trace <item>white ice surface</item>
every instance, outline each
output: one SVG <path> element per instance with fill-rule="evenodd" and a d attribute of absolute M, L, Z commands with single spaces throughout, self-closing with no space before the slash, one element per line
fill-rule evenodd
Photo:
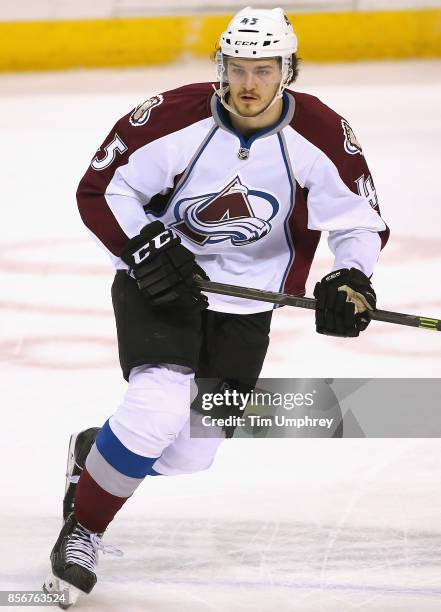
<path fill-rule="evenodd" d="M 441 495 L 439 491 L 441 457 L 439 440 L 276 440 L 231 440 L 222 446 L 215 464 L 208 472 L 170 479 L 150 478 L 142 485 L 109 529 L 106 540 L 125 549 L 123 559 L 102 558 L 99 582 L 92 595 L 77 606 L 82 610 L 121 610 L 270 612 L 367 611 L 421 612 L 441 610 Z M 0 85 L 2 220 L 0 275 L 1 444 L 0 449 L 0 589 L 39 589 L 48 568 L 48 555 L 59 529 L 66 445 L 69 432 L 101 423 L 114 411 L 124 389 L 117 362 L 114 325 L 109 296 L 112 272 L 104 254 L 89 240 L 77 213 L 74 194 L 77 184 L 95 150 L 117 118 L 149 94 L 187 82 L 211 79 L 211 66 L 202 62 L 158 69 L 1 76 Z M 373 278 L 380 308 L 437 317 L 441 315 L 440 263 L 441 61 L 304 67 L 296 88 L 316 95 L 349 119 L 363 146 L 392 235 Z M 338 340 L 314 334 L 312 312 L 284 308 L 275 313 L 270 349 L 262 375 L 278 377 L 439 377 L 441 352 L 439 333 L 377 323 L 357 340 Z M 308 288 L 328 270 L 331 260 L 324 239 L 310 277 Z"/>

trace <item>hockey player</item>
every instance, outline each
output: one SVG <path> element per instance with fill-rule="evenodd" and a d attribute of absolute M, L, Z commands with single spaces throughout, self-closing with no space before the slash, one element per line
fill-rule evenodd
<path fill-rule="evenodd" d="M 202 294 L 194 282 L 197 275 L 217 281 L 302 295 L 321 232 L 328 232 L 329 245 L 335 257 L 333 270 L 315 285 L 317 332 L 353 338 L 366 328 L 377 299 L 369 279 L 389 232 L 380 216 L 374 185 L 360 146 L 348 122 L 315 97 L 286 89 L 297 78 L 297 38 L 282 9 L 260 10 L 249 7 L 238 13 L 221 36 L 216 59 L 218 84 L 192 84 L 151 97 L 117 122 L 92 160 L 78 190 L 78 204 L 83 221 L 99 244 L 107 251 L 117 270 L 112 289 L 121 367 L 129 386 L 120 406 L 99 430 L 88 430 L 72 440 L 64 513 L 65 522 L 51 555 L 52 575 L 46 582 L 47 591 L 67 586 L 89 594 L 96 582 L 97 551 L 104 546 L 100 538 L 113 518 L 147 475 L 192 473 L 209 467 L 223 436 L 196 438 L 189 436 L 189 422 L 198 415 L 190 409 L 189 383 L 195 377 L 213 377 L 233 387 L 253 386 L 258 378 L 267 350 L 272 309 L 269 304 L 223 296 Z"/>

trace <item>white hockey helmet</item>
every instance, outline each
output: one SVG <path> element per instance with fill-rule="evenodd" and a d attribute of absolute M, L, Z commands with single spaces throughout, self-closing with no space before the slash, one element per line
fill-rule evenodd
<path fill-rule="evenodd" d="M 217 78 L 221 84 L 217 92 L 223 105 L 231 112 L 238 114 L 224 99 L 228 91 L 225 56 L 246 59 L 255 59 L 280 57 L 282 72 L 280 84 L 275 96 L 268 107 L 263 112 L 283 95 L 283 91 L 291 80 L 293 72 L 292 65 L 292 56 L 297 50 L 298 43 L 296 35 L 291 24 L 282 8 L 266 9 L 257 9 L 248 6 L 236 14 L 220 37 L 219 48 L 216 57 Z"/>
<path fill-rule="evenodd" d="M 289 57 L 297 51 L 297 39 L 292 26 L 282 8 L 266 9 L 255 9 L 247 6 L 235 15 L 228 26 L 226 31 L 222 33 L 220 40 L 220 49 L 223 54 L 234 57 L 248 58 Z"/>

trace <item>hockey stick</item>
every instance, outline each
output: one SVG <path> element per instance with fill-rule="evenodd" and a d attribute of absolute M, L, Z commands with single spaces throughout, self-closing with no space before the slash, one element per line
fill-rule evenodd
<path fill-rule="evenodd" d="M 273 303 L 279 305 L 284 305 L 315 310 L 315 299 L 287 294 L 245 287 L 203 280 L 199 278 L 195 281 L 199 287 L 206 292 L 224 295 Z M 371 319 L 384 322 L 408 326 L 437 331 L 441 331 L 441 320 L 422 316 L 404 314 L 395 312 L 380 310 L 370 312 Z"/>

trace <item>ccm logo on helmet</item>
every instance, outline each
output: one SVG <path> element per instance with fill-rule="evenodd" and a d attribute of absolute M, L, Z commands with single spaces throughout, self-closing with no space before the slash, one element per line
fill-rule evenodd
<path fill-rule="evenodd" d="M 248 46 L 257 46 L 258 43 L 254 41 L 235 41 L 235 46 L 247 45 Z"/>

